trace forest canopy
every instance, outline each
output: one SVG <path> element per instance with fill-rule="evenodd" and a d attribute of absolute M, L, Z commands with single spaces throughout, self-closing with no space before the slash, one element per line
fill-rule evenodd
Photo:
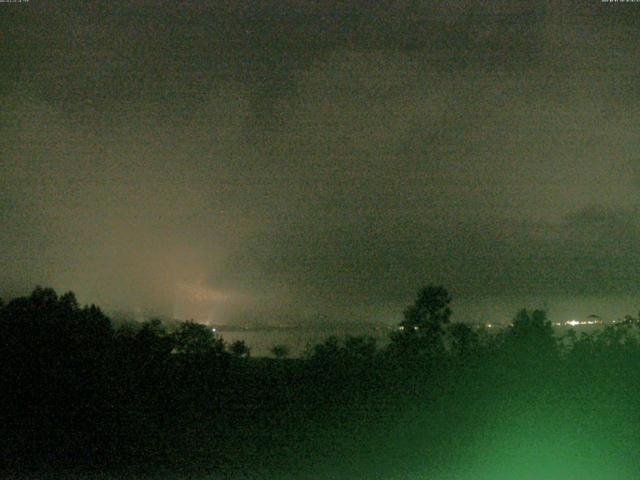
<path fill-rule="evenodd" d="M 632 421 L 640 407 L 638 319 L 633 317 L 588 333 L 557 335 L 543 310 L 517 311 L 510 326 L 497 333 L 450 321 L 452 298 L 443 286 L 429 286 L 420 290 L 387 344 L 380 347 L 372 337 L 331 337 L 309 348 L 303 357 L 290 357 L 286 345 L 274 345 L 271 357 L 252 357 L 250 347 L 240 340 L 229 345 L 207 326 L 187 321 L 170 330 L 159 320 L 116 327 L 97 305 L 80 306 L 72 292 L 59 295 L 51 288 L 36 288 L 29 297 L 15 298 L 0 304 L 0 385 L 1 397 L 0 448 L 3 472 L 66 472 L 73 469 L 127 473 L 198 472 L 235 478 L 245 474 L 265 478 L 284 478 L 285 472 L 340 472 L 346 478 L 370 478 L 374 471 L 392 475 L 408 472 L 451 472 L 458 478 L 503 478 L 516 471 L 520 478 L 582 472 L 582 478 L 603 478 L 638 466 L 633 453 L 640 444 L 640 432 Z M 593 454 L 576 457 L 576 446 Z"/>

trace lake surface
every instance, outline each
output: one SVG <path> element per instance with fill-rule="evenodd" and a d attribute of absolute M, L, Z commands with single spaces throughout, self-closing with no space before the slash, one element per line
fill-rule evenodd
<path fill-rule="evenodd" d="M 290 357 L 302 356 L 308 348 L 323 342 L 329 337 L 334 336 L 343 339 L 348 336 L 369 336 L 375 339 L 379 347 L 387 345 L 389 341 L 389 336 L 396 327 L 392 325 L 350 325 L 340 326 L 308 328 L 298 327 L 265 329 L 229 330 L 224 330 L 217 333 L 229 344 L 237 340 L 243 340 L 251 349 L 251 356 L 271 356 L 270 349 L 276 345 L 286 345 L 290 350 Z M 589 334 L 603 328 L 603 325 L 574 326 L 578 338 L 582 333 Z M 563 326 L 554 326 L 555 333 L 559 338 L 564 336 L 573 327 Z M 498 334 L 507 325 L 494 325 L 494 328 L 488 329 L 491 334 Z"/>
<path fill-rule="evenodd" d="M 285 345 L 289 348 L 291 357 L 303 355 L 306 349 L 323 342 L 332 335 L 341 338 L 349 336 L 359 336 L 366 335 L 376 339 L 378 346 L 386 345 L 393 327 L 364 328 L 360 327 L 335 327 L 331 328 L 316 328 L 312 329 L 302 328 L 293 328 L 254 330 L 223 331 L 218 333 L 228 344 L 238 340 L 243 340 L 251 349 L 251 356 L 271 356 L 270 349 L 276 345 Z"/>

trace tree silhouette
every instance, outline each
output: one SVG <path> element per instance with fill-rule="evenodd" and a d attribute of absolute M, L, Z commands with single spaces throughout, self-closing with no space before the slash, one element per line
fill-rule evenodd
<path fill-rule="evenodd" d="M 522 370 L 540 371 L 541 368 L 548 368 L 557 362 L 560 352 L 559 346 L 550 321 L 547 318 L 546 312 L 542 310 L 536 310 L 530 311 L 523 309 L 516 314 L 511 327 L 504 332 L 503 339 L 507 354 L 516 361 Z"/>
<path fill-rule="evenodd" d="M 277 344 L 279 345 L 274 345 L 270 350 L 270 351 L 274 356 L 274 357 L 278 359 L 282 359 L 286 358 L 290 354 L 290 350 L 288 346 L 281 344 Z"/>
<path fill-rule="evenodd" d="M 441 286 L 427 286 L 419 291 L 415 302 L 404 310 L 404 319 L 400 324 L 398 331 L 394 332 L 391 337 L 393 350 L 406 354 L 422 354 L 439 355 L 444 353 L 444 326 L 449 323 L 451 312 L 449 306 L 451 298 L 447 290 Z"/>
<path fill-rule="evenodd" d="M 225 349 L 224 341 L 213 332 L 210 327 L 190 321 L 182 324 L 172 335 L 175 343 L 174 351 L 177 353 L 202 355 L 203 354 L 209 354 L 220 355 L 224 353 Z"/>
<path fill-rule="evenodd" d="M 448 330 L 451 340 L 451 351 L 453 355 L 463 358 L 469 355 L 477 347 L 479 339 L 477 333 L 467 324 L 458 322 L 451 324 Z"/>
<path fill-rule="evenodd" d="M 68 292 L 59 297 L 53 289 L 38 287 L 27 297 L 16 298 L 0 309 L 0 389 L 3 393 L 0 403 L 0 412 L 11 412 L 15 425 L 27 424 L 33 426 L 27 431 L 0 432 L 0 436 L 9 440 L 0 449 L 12 449 L 12 437 L 24 449 L 16 454 L 43 461 L 49 458 L 60 458 L 63 452 L 83 443 L 91 435 L 96 423 L 97 412 L 104 413 L 111 356 L 114 344 L 114 337 L 109 319 L 96 306 L 80 307 L 73 292 Z"/>
<path fill-rule="evenodd" d="M 250 349 L 243 340 L 235 340 L 229 347 L 229 351 L 234 357 L 239 358 L 248 358 L 250 355 Z"/>
<path fill-rule="evenodd" d="M 535 310 L 530 313 L 527 309 L 523 309 L 518 312 L 513 321 L 512 326 L 508 331 L 508 336 L 515 341 L 534 345 L 539 348 L 545 348 L 550 349 L 555 346 L 555 341 L 553 329 L 551 323 L 547 318 L 546 312 L 542 310 Z"/>

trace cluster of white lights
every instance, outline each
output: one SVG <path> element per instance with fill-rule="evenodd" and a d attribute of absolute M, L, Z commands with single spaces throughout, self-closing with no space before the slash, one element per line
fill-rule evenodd
<path fill-rule="evenodd" d="M 554 325 L 557 326 L 569 326 L 573 327 L 577 326 L 598 325 L 604 324 L 603 320 L 577 320 L 573 319 L 562 322 L 555 322 Z M 487 323 L 483 326 L 490 329 L 496 327 L 496 325 L 492 323 Z M 397 330 L 403 331 L 406 329 L 405 326 L 399 326 Z M 414 325 L 413 330 L 417 330 L 420 328 Z M 511 322 L 508 326 L 514 326 Z"/>
<path fill-rule="evenodd" d="M 564 324 L 564 325 L 573 326 L 598 325 L 603 323 L 602 320 L 584 320 L 580 321 L 575 319 L 573 320 L 569 320 L 564 322 Z M 554 325 L 558 326 L 562 326 L 563 324 L 563 323 L 559 322 L 558 322 Z"/>

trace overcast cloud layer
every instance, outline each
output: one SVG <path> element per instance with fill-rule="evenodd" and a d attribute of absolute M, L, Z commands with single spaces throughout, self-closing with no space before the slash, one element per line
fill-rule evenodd
<path fill-rule="evenodd" d="M 640 285 L 640 127 L 638 4 L 531 2 L 432 2 L 380 2 L 375 9 L 357 7 L 362 2 L 312 1 L 236 2 L 32 2 L 0 5 L 2 57 L 0 91 L 0 294 L 4 297 L 28 291 L 37 283 L 76 291 L 83 302 L 95 302 L 112 309 L 139 309 L 205 321 L 351 319 L 395 320 L 422 284 L 442 283 L 453 292 L 458 319 L 477 320 L 525 304 L 547 305 L 558 315 L 635 313 Z"/>

